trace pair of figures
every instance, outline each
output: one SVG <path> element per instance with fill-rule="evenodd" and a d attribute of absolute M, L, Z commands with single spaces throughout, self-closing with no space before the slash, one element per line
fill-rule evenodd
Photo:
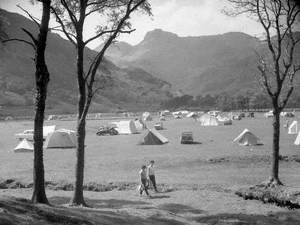
<path fill-rule="evenodd" d="M 149 165 L 147 166 L 143 165 L 140 171 L 139 172 L 141 183 L 139 190 L 140 192 L 140 194 L 141 196 L 144 190 L 148 197 L 150 197 L 148 190 L 149 184 L 151 182 L 154 188 L 155 192 L 158 192 L 156 185 L 155 175 L 154 168 L 154 160 L 151 160 Z"/>

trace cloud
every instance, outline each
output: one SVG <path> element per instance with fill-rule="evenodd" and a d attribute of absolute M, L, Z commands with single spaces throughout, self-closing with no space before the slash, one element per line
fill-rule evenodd
<path fill-rule="evenodd" d="M 136 31 L 130 34 L 124 34 L 119 37 L 119 40 L 128 42 L 132 44 L 136 44 L 143 40 L 144 37 L 147 32 L 152 30 L 158 28 L 178 34 L 180 36 L 194 36 L 219 34 L 232 31 L 238 31 L 247 33 L 251 35 L 261 34 L 262 32 L 261 25 L 244 15 L 237 17 L 227 17 L 221 12 L 224 7 L 228 5 L 227 0 L 149 0 L 152 6 L 153 17 L 150 17 L 138 12 L 131 16 L 131 21 Z M 28 1 L 20 0 L 0 0 L 2 8 L 15 12 L 22 13 L 15 5 L 19 3 L 25 8 L 30 10 L 35 16 L 40 17 L 41 11 L 38 4 L 33 7 Z M 91 17 L 87 22 L 85 33 L 86 37 L 91 36 L 94 32 L 98 21 L 96 17 Z M 90 47 L 93 48 L 100 44 L 101 40 L 91 43 Z"/>
<path fill-rule="evenodd" d="M 251 35 L 256 35 L 262 33 L 261 25 L 244 15 L 237 17 L 228 17 L 222 13 L 222 9 L 227 5 L 226 0 L 163 0 L 165 1 L 157 0 L 153 0 L 149 2 L 152 4 L 153 14 L 154 15 L 152 19 L 140 15 L 132 17 L 132 24 L 138 30 L 130 35 L 124 36 L 126 35 L 121 36 L 120 40 L 126 41 L 132 44 L 136 44 L 141 41 L 146 33 L 147 32 L 156 28 L 160 28 L 167 31 L 173 32 L 181 36 L 191 36 L 210 35 L 219 34 L 232 31 L 238 31 L 247 33 Z"/>

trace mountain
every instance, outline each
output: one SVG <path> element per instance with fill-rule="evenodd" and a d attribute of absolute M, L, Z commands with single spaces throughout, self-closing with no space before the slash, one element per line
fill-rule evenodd
<path fill-rule="evenodd" d="M 136 110 L 150 109 L 158 106 L 162 100 L 166 100 L 170 97 L 171 85 L 164 81 L 139 68 L 129 67 L 125 69 L 118 67 L 108 60 L 105 60 L 101 65 L 97 76 L 97 80 L 108 81 L 108 87 L 104 88 L 96 95 L 91 109 L 95 111 Z M 3 108 L 16 108 L 21 111 L 27 107 L 32 114 L 34 83 L 34 75 L 33 50 L 30 46 L 20 42 L 8 42 L 4 44 L 0 42 L 0 105 Z M 46 52 L 46 60 L 50 74 L 50 81 L 48 90 L 47 107 L 47 112 L 68 113 L 76 113 L 76 108 L 78 91 L 77 90 L 76 67 L 76 53 L 72 44 L 55 33 L 49 33 Z M 35 34 L 37 33 L 36 25 L 30 20 L 18 14 L 8 12 L 4 10 L 0 9 L 0 17 L 3 21 L 5 31 L 10 38 L 14 38 L 29 39 L 21 29 L 22 27 L 27 29 Z M 97 53 L 87 48 L 85 58 L 89 59 Z M 88 62 L 87 60 L 84 65 L 87 69 Z"/>
<path fill-rule="evenodd" d="M 181 89 L 185 93 L 194 95 L 205 94 L 217 94 L 225 92 L 231 94 L 235 94 L 249 90 L 259 90 L 255 76 L 258 72 L 257 67 L 257 55 L 256 51 L 261 52 L 266 50 L 266 44 L 256 38 L 246 34 L 238 32 L 231 32 L 220 35 L 214 35 L 194 37 L 180 37 L 173 33 L 164 31 L 160 29 L 156 29 L 147 33 L 142 41 L 138 44 L 134 46 L 124 43 L 117 43 L 107 51 L 106 56 L 118 65 L 124 67 L 131 65 L 141 68 L 163 80 L 169 81 L 176 90 Z M 300 50 L 296 55 L 300 57 Z"/>

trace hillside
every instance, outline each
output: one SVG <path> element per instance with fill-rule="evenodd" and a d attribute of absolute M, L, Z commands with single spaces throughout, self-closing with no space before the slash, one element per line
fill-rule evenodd
<path fill-rule="evenodd" d="M 116 66 L 112 62 L 106 60 L 101 66 L 101 70 L 99 70 L 98 80 L 109 78 L 109 85 L 100 91 L 96 97 L 92 107 L 92 111 L 111 111 L 123 109 L 124 110 L 140 110 L 146 108 L 150 109 L 158 106 L 161 100 L 167 99 L 170 95 L 171 85 L 153 76 L 144 70 L 131 67 L 126 69 L 122 69 Z M 22 109 L 27 108 L 30 114 L 32 113 L 34 82 L 34 65 L 32 60 L 33 54 L 31 47 L 19 42 L 12 42 L 4 44 L 0 43 L 0 104 L 4 108 Z M 50 73 L 49 94 L 47 101 L 47 112 L 68 113 L 75 113 L 77 100 L 76 65 L 76 57 L 75 50 L 71 43 L 54 33 L 50 33 L 48 39 L 46 54 L 46 59 Z M 9 37 L 26 39 L 27 38 L 21 28 L 23 27 L 34 33 L 37 31 L 34 23 L 23 16 L 0 9 L 1 18 L 4 18 L 4 28 Z M 91 58 L 96 52 L 86 48 L 86 58 Z M 85 62 L 86 67 L 88 62 Z"/>
<path fill-rule="evenodd" d="M 129 65 L 135 65 L 171 83 L 174 88 L 181 89 L 186 93 L 194 95 L 203 94 L 218 94 L 224 92 L 231 94 L 240 92 L 249 89 L 253 90 L 258 88 L 255 76 L 258 73 L 257 68 L 257 56 L 255 51 L 262 52 L 266 46 L 258 39 L 243 33 L 233 32 L 217 35 L 193 37 L 180 37 L 175 34 L 158 29 L 146 33 L 143 41 L 136 45 L 132 46 L 123 42 L 118 43 L 111 47 L 107 53 L 108 57 L 120 66 L 125 67 Z M 296 57 L 300 58 L 300 52 L 298 49 Z"/>

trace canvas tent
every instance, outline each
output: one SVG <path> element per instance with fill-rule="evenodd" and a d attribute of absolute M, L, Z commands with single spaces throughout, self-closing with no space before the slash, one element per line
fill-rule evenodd
<path fill-rule="evenodd" d="M 118 131 L 119 134 L 133 134 L 137 133 L 137 129 L 135 125 L 135 122 L 131 120 L 126 120 L 128 121 L 123 121 L 115 122 L 111 123 L 113 124 L 117 127 L 114 128 Z"/>
<path fill-rule="evenodd" d="M 300 144 L 300 132 L 299 132 L 295 140 L 294 144 L 299 146 Z"/>
<path fill-rule="evenodd" d="M 157 131 L 154 129 L 149 129 L 143 137 L 139 143 L 139 144 L 144 145 L 161 145 L 167 143 L 168 143 L 168 139 L 162 135 Z"/>
<path fill-rule="evenodd" d="M 218 126 L 219 124 L 218 120 L 216 119 L 217 118 L 208 114 L 206 114 L 202 115 L 199 119 L 198 117 L 198 120 L 201 124 L 203 126 Z"/>
<path fill-rule="evenodd" d="M 26 139 L 30 141 L 33 141 L 33 138 L 34 130 L 30 129 L 32 130 L 25 130 L 21 133 L 19 133 L 15 134 L 16 138 L 21 139 Z M 52 125 L 48 126 L 44 126 L 43 129 L 43 138 L 45 139 L 48 135 L 50 133 L 54 131 L 55 131 L 56 125 Z"/>
<path fill-rule="evenodd" d="M 145 125 L 144 124 L 140 119 L 136 119 L 134 122 L 135 126 L 137 131 L 141 131 L 145 129 Z"/>
<path fill-rule="evenodd" d="M 152 121 L 152 118 L 150 113 L 148 112 L 144 112 L 142 116 L 144 122 L 145 121 Z"/>
<path fill-rule="evenodd" d="M 228 125 L 232 125 L 232 120 L 228 117 L 224 115 L 220 115 L 220 113 L 217 117 L 217 119 L 219 123 L 219 124 Z"/>
<path fill-rule="evenodd" d="M 243 129 L 245 130 L 233 140 L 233 142 L 237 142 L 239 145 L 250 146 L 258 145 L 262 145 L 262 143 L 258 137 L 257 137 L 251 132 L 247 129 Z"/>
<path fill-rule="evenodd" d="M 196 112 L 191 112 L 187 114 L 186 117 L 189 118 L 193 118 L 198 116 Z"/>
<path fill-rule="evenodd" d="M 298 130 L 298 122 L 297 121 L 293 121 L 289 127 L 288 128 L 288 134 L 297 134 Z"/>
<path fill-rule="evenodd" d="M 75 148 L 76 146 L 76 136 L 75 132 L 71 130 L 61 129 L 50 133 L 47 137 L 44 146 L 44 148 Z"/>
<path fill-rule="evenodd" d="M 25 139 L 24 139 L 14 148 L 14 152 L 32 152 L 34 149 L 33 145 L 28 141 Z"/>

